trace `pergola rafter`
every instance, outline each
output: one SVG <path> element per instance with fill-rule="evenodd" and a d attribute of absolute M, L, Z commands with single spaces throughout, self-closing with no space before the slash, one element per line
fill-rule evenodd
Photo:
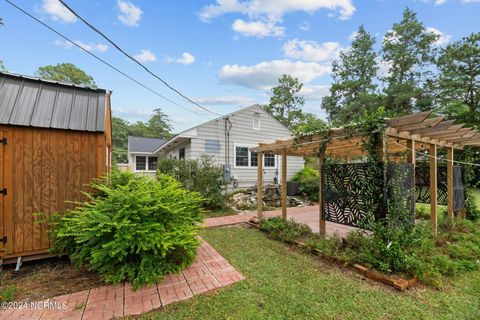
<path fill-rule="evenodd" d="M 437 217 L 436 208 L 437 188 L 436 184 L 437 158 L 437 148 L 445 148 L 447 152 L 448 214 L 450 218 L 454 218 L 453 205 L 453 158 L 454 150 L 462 150 L 466 146 L 480 146 L 480 134 L 477 130 L 467 127 L 463 124 L 457 124 L 452 120 L 446 120 L 441 116 L 431 116 L 432 112 L 428 111 L 389 119 L 385 119 L 384 143 L 378 147 L 379 158 L 385 161 L 389 155 L 397 161 L 406 155 L 406 161 L 415 165 L 415 153 L 419 150 L 427 150 L 430 156 L 431 206 L 431 217 L 432 227 L 436 232 Z M 291 139 L 277 140 L 271 143 L 263 143 L 254 149 L 259 152 L 260 157 L 267 152 L 282 156 L 282 178 L 286 177 L 287 156 L 319 156 L 321 166 L 325 157 L 339 158 L 345 161 L 365 155 L 362 147 L 366 133 L 352 131 L 350 128 L 334 128 L 320 132 Z M 282 186 L 282 217 L 286 218 L 287 214 L 286 203 L 286 189 Z M 262 217 L 262 192 L 258 191 L 258 217 Z M 259 190 L 263 184 L 263 172 L 259 166 L 258 175 Z M 320 234 L 326 228 L 320 211 Z M 322 191 L 320 191 L 320 205 L 323 198 Z"/>

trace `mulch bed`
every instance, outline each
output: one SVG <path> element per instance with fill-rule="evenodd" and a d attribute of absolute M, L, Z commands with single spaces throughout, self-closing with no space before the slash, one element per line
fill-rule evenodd
<path fill-rule="evenodd" d="M 3 266 L 3 270 L 0 275 L 0 297 L 9 288 L 14 288 L 14 293 L 12 301 L 37 301 L 61 295 L 85 290 L 101 286 L 103 283 L 98 275 L 83 269 L 78 269 L 71 265 L 70 261 L 65 258 L 53 258 L 41 260 L 25 262 L 22 266 L 19 273 L 14 273 L 15 264 Z"/>

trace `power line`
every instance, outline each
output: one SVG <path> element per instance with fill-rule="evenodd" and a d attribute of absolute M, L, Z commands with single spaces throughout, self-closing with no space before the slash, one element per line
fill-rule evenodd
<path fill-rule="evenodd" d="M 198 113 L 185 107 L 166 97 L 144 84 L 122 71 L 108 62 L 89 51 L 84 48 L 80 45 L 66 36 L 62 34 L 53 28 L 37 18 L 25 10 L 9 0 L 4 0 L 9 4 L 45 27 L 73 45 L 77 47 L 88 54 L 127 78 L 132 81 L 158 96 L 167 101 L 185 110 L 193 113 L 198 115 Z"/>
<path fill-rule="evenodd" d="M 119 51 L 131 60 L 133 61 L 141 67 L 151 75 L 160 81 L 171 90 L 179 95 L 196 106 L 206 111 L 216 115 L 222 115 L 208 108 L 201 105 L 188 97 L 175 88 L 140 62 L 125 51 L 118 45 L 106 35 L 79 15 L 77 12 L 70 7 L 62 0 L 57 0 L 74 15 L 89 27 L 101 36 L 112 45 Z"/>

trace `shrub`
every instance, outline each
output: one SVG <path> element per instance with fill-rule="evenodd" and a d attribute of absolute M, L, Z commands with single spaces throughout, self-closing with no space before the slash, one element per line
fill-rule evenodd
<path fill-rule="evenodd" d="M 262 220 L 260 227 L 261 230 L 265 232 L 274 239 L 283 241 L 291 243 L 296 240 L 301 240 L 302 237 L 313 234 L 311 230 L 307 225 L 298 223 L 292 220 L 286 221 L 279 217 L 275 217 L 271 218 Z"/>
<path fill-rule="evenodd" d="M 319 201 L 319 172 L 310 166 L 305 166 L 305 167 L 295 174 L 292 180 L 299 183 L 299 190 L 302 195 L 306 196 L 309 200 L 314 201 Z"/>
<path fill-rule="evenodd" d="M 223 174 L 223 169 L 215 164 L 209 156 L 203 156 L 198 160 L 188 160 L 166 159 L 160 159 L 158 173 L 161 174 L 167 174 L 176 178 L 183 186 L 189 190 L 197 192 L 204 198 L 204 205 L 206 208 L 214 210 L 219 209 L 224 209 L 226 205 L 225 200 L 224 188 L 225 184 Z"/>
<path fill-rule="evenodd" d="M 173 177 L 161 175 L 155 180 L 127 173 L 114 172 L 109 179 L 99 183 L 91 183 L 95 193 L 87 194 L 88 201 L 62 215 L 54 215 L 50 231 L 53 242 L 53 251 L 60 254 L 68 254 L 75 266 L 87 266 L 90 270 L 98 272 L 107 283 L 117 283 L 127 280 L 132 281 L 135 289 L 142 284 L 152 284 L 161 279 L 164 274 L 178 271 L 184 268 L 194 260 L 199 242 L 197 235 L 203 216 L 201 206 L 201 197 L 196 193 L 185 190 Z"/>

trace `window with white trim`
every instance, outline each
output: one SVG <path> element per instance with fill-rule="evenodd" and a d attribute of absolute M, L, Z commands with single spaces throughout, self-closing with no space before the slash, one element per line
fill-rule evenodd
<path fill-rule="evenodd" d="M 135 170 L 138 171 L 156 171 L 157 169 L 158 158 L 153 156 L 135 156 Z"/>
<path fill-rule="evenodd" d="M 249 152 L 248 147 L 242 146 L 236 146 L 235 149 L 235 163 L 237 167 L 248 167 L 249 165 Z"/>
<path fill-rule="evenodd" d="M 264 157 L 264 166 L 267 167 L 275 167 L 275 155 L 273 154 L 265 154 Z"/>
<path fill-rule="evenodd" d="M 254 151 L 251 151 L 250 154 L 250 166 L 253 167 L 257 167 L 258 165 L 258 152 Z"/>

